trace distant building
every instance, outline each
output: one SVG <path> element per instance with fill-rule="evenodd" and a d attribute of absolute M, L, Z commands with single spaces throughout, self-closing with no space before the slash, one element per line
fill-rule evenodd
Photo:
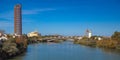
<path fill-rule="evenodd" d="M 8 40 L 7 35 L 2 33 L 0 33 L 0 41 L 2 40 L 5 41 L 3 40 Z"/>
<path fill-rule="evenodd" d="M 0 33 L 0 36 L 2 36 L 2 33 Z"/>
<path fill-rule="evenodd" d="M 31 32 L 26 35 L 29 37 L 39 37 L 41 35 L 36 31 L 32 32 Z"/>
<path fill-rule="evenodd" d="M 93 38 L 96 40 L 102 40 L 104 38 L 98 36 L 98 37 Z"/>
<path fill-rule="evenodd" d="M 98 40 L 102 40 L 102 38 L 100 37 L 98 37 Z"/>
<path fill-rule="evenodd" d="M 77 39 L 80 40 L 84 37 L 79 36 Z"/>
<path fill-rule="evenodd" d="M 91 38 L 92 36 L 92 32 L 91 31 L 87 29 L 86 32 L 86 37 Z"/>

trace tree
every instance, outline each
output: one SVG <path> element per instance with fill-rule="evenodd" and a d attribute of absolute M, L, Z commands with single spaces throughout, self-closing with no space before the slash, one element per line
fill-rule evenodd
<path fill-rule="evenodd" d="M 116 31 L 117 32 L 113 32 L 115 33 L 111 36 L 112 40 L 116 40 L 120 41 L 120 32 Z"/>

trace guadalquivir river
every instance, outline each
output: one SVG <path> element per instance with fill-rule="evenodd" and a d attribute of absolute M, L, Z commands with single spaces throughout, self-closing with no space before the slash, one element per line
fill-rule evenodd
<path fill-rule="evenodd" d="M 72 42 L 65 42 L 61 43 L 45 43 L 33 44 L 29 45 L 26 53 L 19 56 L 15 57 L 11 59 L 8 60 L 120 60 L 120 51 L 116 50 L 107 49 L 103 49 L 92 47 L 85 46 L 77 44 L 73 44 Z"/>

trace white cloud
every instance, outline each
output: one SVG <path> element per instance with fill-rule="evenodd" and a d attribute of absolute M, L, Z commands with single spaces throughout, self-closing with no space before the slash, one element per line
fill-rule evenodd
<path fill-rule="evenodd" d="M 0 14 L 0 19 L 3 19 L 1 20 L 0 21 L 0 28 L 3 27 L 12 27 L 14 22 L 14 11 L 10 11 Z M 39 14 L 40 12 L 51 11 L 55 10 L 57 9 L 49 8 L 44 8 L 42 9 L 38 9 L 26 10 L 22 10 L 22 14 L 24 15 L 35 14 Z M 31 23 L 33 22 L 28 19 L 24 18 L 23 21 L 23 23 Z M 29 21 L 28 22 L 28 20 L 29 20 Z"/>
<path fill-rule="evenodd" d="M 4 19 L 5 20 L 13 20 L 14 18 L 13 14 L 14 15 L 13 11 L 9 11 L 7 12 L 6 12 L 2 14 L 0 14 L 0 18 Z"/>
<path fill-rule="evenodd" d="M 22 10 L 22 14 L 24 15 L 35 14 L 39 14 L 40 12 L 51 11 L 56 10 L 57 9 L 49 8 L 44 8 L 42 9 L 36 9 L 26 10 Z M 0 14 L 0 18 L 7 20 L 14 20 L 14 11 L 10 11 Z"/>
<path fill-rule="evenodd" d="M 4 21 L 0 21 L 0 27 L 13 27 L 13 23 L 11 22 Z"/>
<path fill-rule="evenodd" d="M 32 23 L 32 21 L 28 20 L 24 20 L 23 18 L 22 22 L 25 23 Z"/>
<path fill-rule="evenodd" d="M 23 16 L 25 14 L 37 14 L 41 12 L 50 11 L 56 10 L 57 9 L 49 8 L 45 8 L 43 9 L 37 9 L 27 10 L 23 10 L 22 12 Z"/>

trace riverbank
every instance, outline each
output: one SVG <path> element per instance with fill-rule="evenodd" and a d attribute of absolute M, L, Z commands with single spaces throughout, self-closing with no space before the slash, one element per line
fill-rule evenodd
<path fill-rule="evenodd" d="M 112 36 L 111 37 L 97 36 L 93 36 L 89 38 L 87 37 L 85 37 L 80 40 L 76 39 L 75 41 L 74 39 L 74 43 L 79 44 L 90 46 L 94 46 L 104 48 L 116 49 L 120 49 L 120 32 L 116 32 L 118 31 L 114 32 Z M 98 40 L 100 39 L 96 39 L 97 37 L 102 37 L 102 39 Z"/>
<path fill-rule="evenodd" d="M 6 60 L 10 58 L 14 57 L 21 54 L 25 52 L 27 48 L 24 44 L 25 43 L 19 43 L 19 44 L 14 41 L 16 40 L 6 40 L 8 41 L 3 41 L 0 48 L 0 59 L 2 60 Z"/>
<path fill-rule="evenodd" d="M 0 58 L 1 60 L 5 60 L 11 58 L 12 58 L 21 54 L 25 52 L 26 52 L 27 47 L 26 46 L 31 44 L 42 43 L 52 42 L 53 43 L 60 43 L 66 40 L 54 40 L 50 41 L 44 40 L 40 40 L 34 39 L 36 40 L 31 39 L 27 39 L 27 45 L 26 45 L 23 43 L 19 43 L 19 44 L 15 42 L 15 39 L 11 39 L 3 42 L 2 43 L 0 49 Z"/>
<path fill-rule="evenodd" d="M 106 49 L 91 47 L 77 44 L 73 44 L 73 42 L 69 41 L 64 41 L 66 42 L 58 43 L 37 43 L 28 45 L 27 52 L 25 54 L 15 57 L 11 59 L 7 59 L 10 60 L 89 60 L 87 59 L 92 60 L 120 60 L 120 51 L 117 51 L 113 49 Z"/>
<path fill-rule="evenodd" d="M 88 39 L 84 40 L 75 40 L 74 42 L 75 44 L 79 44 L 89 46 L 91 46 L 103 48 L 116 49 L 120 49 L 120 46 L 119 41 L 115 40 L 91 40 Z"/>

